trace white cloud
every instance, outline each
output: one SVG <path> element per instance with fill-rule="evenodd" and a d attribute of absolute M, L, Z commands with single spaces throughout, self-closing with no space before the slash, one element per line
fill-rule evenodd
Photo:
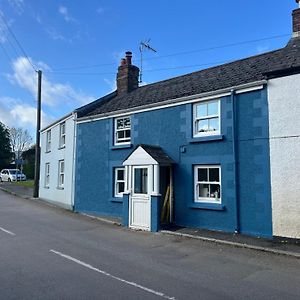
<path fill-rule="evenodd" d="M 38 13 L 35 17 L 35 20 L 40 24 L 42 24 L 43 23 L 41 18 L 39 14 Z"/>
<path fill-rule="evenodd" d="M 9 5 L 13 8 L 16 13 L 20 15 L 24 12 L 24 1 L 22 0 L 8 0 Z"/>
<path fill-rule="evenodd" d="M 68 10 L 69 9 L 65 6 L 60 5 L 58 10 L 61 15 L 63 16 L 65 21 L 68 22 L 74 22 L 77 20 L 75 19 L 69 14 Z"/>
<path fill-rule="evenodd" d="M 49 27 L 45 29 L 47 30 L 46 31 L 50 38 L 54 40 L 59 40 L 63 41 L 67 39 L 61 34 L 53 27 Z"/>
<path fill-rule="evenodd" d="M 99 15 L 104 13 L 104 8 L 100 7 L 96 10 L 97 14 L 99 14 Z"/>
<path fill-rule="evenodd" d="M 92 101 L 94 97 L 89 96 L 81 91 L 75 90 L 69 84 L 65 84 L 53 82 L 48 79 L 47 75 L 43 74 L 42 83 L 42 104 L 53 108 L 57 107 L 62 106 L 66 109 L 72 110 L 77 107 Z M 30 92 L 34 98 L 32 99 L 36 99 L 37 89 L 37 74 L 32 68 L 28 61 L 25 57 L 20 57 L 13 61 L 12 66 L 13 70 L 13 74 L 8 75 L 8 79 L 9 79 L 11 83 L 16 84 Z M 42 62 L 34 62 L 34 65 L 43 70 L 47 73 L 47 71 L 50 71 L 50 67 L 46 64 Z"/>
<path fill-rule="evenodd" d="M 10 25 L 14 22 L 12 20 L 4 21 L 5 16 L 3 12 L 0 9 L 0 43 L 5 43 L 7 41 L 8 31 L 8 26 L 12 26 Z"/>
<path fill-rule="evenodd" d="M 105 78 L 104 77 L 104 82 L 108 85 L 110 89 L 109 93 L 115 91 L 117 89 L 116 80 L 112 80 Z"/>
<path fill-rule="evenodd" d="M 21 100 L 8 97 L 0 97 L 0 104 L 1 102 L 0 111 L 0 119 L 2 123 L 9 127 L 18 127 L 28 129 L 33 136 L 36 125 L 36 107 L 25 103 Z M 43 111 L 41 117 L 42 123 L 42 128 L 54 121 L 54 119 L 52 116 L 48 115 Z"/>
<path fill-rule="evenodd" d="M 270 48 L 269 46 L 265 45 L 260 45 L 256 47 L 256 50 L 258 54 L 261 54 L 268 51 Z"/>

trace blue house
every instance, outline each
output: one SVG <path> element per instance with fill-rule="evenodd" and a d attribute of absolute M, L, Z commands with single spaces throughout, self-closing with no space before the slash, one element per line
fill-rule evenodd
<path fill-rule="evenodd" d="M 300 39 L 294 30 L 294 36 L 285 48 L 163 81 L 139 87 L 138 83 L 139 69 L 131 63 L 132 53 L 127 52 L 118 69 L 117 80 L 117 90 L 77 110 L 75 200 L 74 207 L 75 211 L 120 218 L 124 226 L 138 229 L 156 231 L 169 224 L 267 237 L 272 237 L 272 193 L 271 180 L 269 118 L 269 82 L 276 77 L 289 76 L 300 73 Z M 293 23 L 299 22 L 299 8 L 296 16 Z"/>

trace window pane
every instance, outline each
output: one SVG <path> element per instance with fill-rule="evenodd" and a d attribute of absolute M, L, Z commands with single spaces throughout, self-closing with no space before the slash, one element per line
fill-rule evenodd
<path fill-rule="evenodd" d="M 220 199 L 220 185 L 218 184 L 210 184 L 210 198 Z"/>
<path fill-rule="evenodd" d="M 123 139 L 124 137 L 125 132 L 124 131 L 121 131 L 117 132 L 117 138 L 119 139 Z"/>
<path fill-rule="evenodd" d="M 122 119 L 117 119 L 117 129 L 122 129 L 123 128 L 124 120 Z"/>
<path fill-rule="evenodd" d="M 143 194 L 147 194 L 148 190 L 148 169 L 144 168 L 142 169 L 134 169 L 134 193 Z"/>
<path fill-rule="evenodd" d="M 219 129 L 219 118 L 212 118 L 214 119 L 209 119 L 209 131 L 218 131 Z"/>
<path fill-rule="evenodd" d="M 125 118 L 124 121 L 124 127 L 126 128 L 130 128 L 131 122 L 130 123 L 130 118 Z"/>
<path fill-rule="evenodd" d="M 209 103 L 208 104 L 208 115 L 217 115 L 219 114 L 218 110 L 219 112 L 219 106 L 218 102 L 211 102 Z"/>
<path fill-rule="evenodd" d="M 198 172 L 198 181 L 208 181 L 208 171 L 205 167 L 205 169 L 200 169 L 199 167 Z"/>
<path fill-rule="evenodd" d="M 130 130 L 126 130 L 125 132 L 125 136 L 126 138 L 130 138 Z"/>
<path fill-rule="evenodd" d="M 200 132 L 207 132 L 208 130 L 208 120 L 201 120 L 197 122 L 197 131 Z"/>
<path fill-rule="evenodd" d="M 117 180 L 124 180 L 124 170 L 117 170 Z"/>
<path fill-rule="evenodd" d="M 123 182 L 119 182 L 117 185 L 117 193 L 119 194 L 120 193 L 124 193 L 125 189 L 125 183 Z"/>
<path fill-rule="evenodd" d="M 217 182 L 221 181 L 219 179 L 219 169 L 217 168 L 210 168 L 209 171 L 209 181 L 212 182 Z"/>
<path fill-rule="evenodd" d="M 198 187 L 199 191 L 198 189 L 198 192 L 200 198 L 205 198 L 209 197 L 209 185 L 207 184 L 199 184 Z"/>
<path fill-rule="evenodd" d="M 200 104 L 196 106 L 196 117 L 203 117 L 207 116 L 207 104 Z"/>

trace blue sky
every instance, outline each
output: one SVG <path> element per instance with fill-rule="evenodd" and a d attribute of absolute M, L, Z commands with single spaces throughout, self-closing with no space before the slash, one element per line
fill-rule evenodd
<path fill-rule="evenodd" d="M 254 0 L 250 1 L 234 0 L 227 1 L 179 0 L 124 1 L 118 0 L 67 0 L 63 1 L 53 0 L 49 1 L 29 0 L 0 0 L 0 121 L 7 125 L 27 128 L 34 135 L 37 76 L 14 39 L 14 34 L 35 67 L 43 71 L 43 92 L 42 96 L 43 126 L 68 113 L 74 109 L 114 90 L 116 73 L 119 62 L 125 51 L 132 51 L 134 63 L 140 67 L 139 42 L 150 40 L 150 44 L 158 53 L 144 52 L 143 84 L 159 81 L 230 61 L 273 50 L 284 46 L 291 36 L 291 13 L 297 6 L 294 0 Z M 239 43 L 239 45 L 224 47 L 219 46 Z M 276 36 L 271 39 L 263 39 Z"/>

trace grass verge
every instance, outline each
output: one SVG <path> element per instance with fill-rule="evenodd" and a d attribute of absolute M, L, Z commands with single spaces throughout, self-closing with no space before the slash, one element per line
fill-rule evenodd
<path fill-rule="evenodd" d="M 34 187 L 34 180 L 29 180 L 25 181 L 21 181 L 15 182 L 13 184 L 20 186 L 32 188 Z"/>

